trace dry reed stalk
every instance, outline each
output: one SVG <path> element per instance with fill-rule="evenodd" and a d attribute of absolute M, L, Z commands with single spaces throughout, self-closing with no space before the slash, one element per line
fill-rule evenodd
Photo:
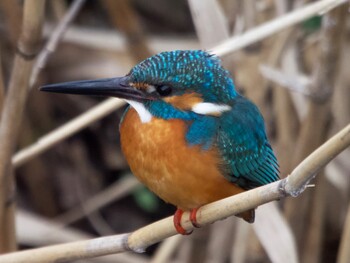
<path fill-rule="evenodd" d="M 197 36 L 201 46 L 204 50 L 228 39 L 230 35 L 229 34 L 228 24 L 222 9 L 217 1 L 207 0 L 188 0 L 188 4 L 190 9 L 193 22 L 195 26 Z M 211 22 L 209 23 L 205 23 L 210 16 Z"/>
<path fill-rule="evenodd" d="M 95 195 L 88 199 L 83 203 L 83 207 L 75 207 L 60 215 L 54 219 L 57 223 L 62 225 L 62 226 L 71 224 L 86 216 L 88 214 L 90 214 L 101 208 L 105 206 L 122 198 L 133 190 L 141 184 L 134 176 L 130 175 L 125 178 L 111 185 L 107 188 Z"/>
<path fill-rule="evenodd" d="M 220 56 L 223 56 L 236 50 L 240 49 L 263 39 L 286 28 L 301 22 L 306 19 L 311 17 L 315 15 L 327 12 L 336 7 L 347 2 L 346 0 L 323 0 L 313 3 L 309 4 L 302 8 L 300 8 L 285 15 L 277 18 L 269 22 L 265 23 L 250 30 L 241 35 L 231 38 L 219 45 L 212 49 L 212 52 Z"/>
<path fill-rule="evenodd" d="M 249 31 L 241 36 L 233 37 L 228 40 L 230 43 L 237 41 L 240 45 L 229 45 L 223 44 L 212 49 L 213 53 L 224 56 L 247 46 L 272 34 L 279 30 L 282 30 L 288 27 L 312 16 L 322 11 L 328 11 L 337 6 L 345 2 L 340 0 L 335 1 L 323 0 L 313 4 L 309 5 L 293 12 L 293 15 L 297 15 L 298 19 L 292 21 L 289 14 L 278 18 L 274 20 Z M 109 106 L 102 110 L 102 104 L 112 103 L 109 99 L 93 108 L 99 111 L 99 115 L 95 116 L 96 112 L 91 109 L 90 116 L 87 111 L 73 120 L 80 124 L 80 127 L 75 128 L 73 123 L 71 124 L 69 129 L 61 129 L 63 126 L 57 129 L 60 133 L 64 131 L 65 135 L 63 136 L 56 136 L 52 137 L 48 140 L 42 141 L 39 139 L 37 143 L 26 148 L 22 151 L 20 151 L 21 155 L 17 154 L 15 155 L 14 160 L 15 166 L 20 165 L 48 149 L 52 146 L 55 145 L 64 139 L 70 136 L 105 116 L 114 110 L 120 107 L 118 104 L 111 108 Z M 271 25 L 280 24 L 284 25 L 277 30 L 275 28 L 272 32 L 270 29 Z M 255 39 L 254 35 L 259 36 Z M 225 46 L 225 50 L 221 49 Z M 47 138 L 46 134 L 43 138 Z"/>
<path fill-rule="evenodd" d="M 327 180 L 322 171 L 322 175 L 317 178 L 317 187 L 314 192 L 313 198 L 310 207 L 312 208 L 312 212 L 310 216 L 310 220 L 308 223 L 308 227 L 305 234 L 303 246 L 305 247 L 302 252 L 301 258 L 302 262 L 309 263 L 315 263 L 322 262 L 321 257 L 322 250 L 324 249 L 323 241 L 326 234 L 324 232 L 324 228 L 326 220 L 325 216 L 326 214 L 326 210 L 327 186 Z M 309 252 L 312 251 L 312 253 Z"/>
<path fill-rule="evenodd" d="M 321 51 L 318 60 L 317 67 L 314 72 L 313 86 L 312 95 L 308 104 L 308 112 L 306 117 L 301 124 L 301 128 L 294 156 L 293 164 L 295 165 L 305 158 L 311 152 L 324 142 L 328 134 L 329 126 L 331 118 L 330 107 L 330 100 L 337 74 L 338 62 L 340 55 L 342 40 L 345 31 L 345 20 L 347 13 L 347 8 L 339 7 L 325 16 L 323 20 L 323 27 L 321 47 Z M 304 249 L 309 251 L 305 246 L 305 238 L 307 218 L 310 210 L 310 203 L 312 192 L 310 191 L 301 198 L 303 202 L 295 202 L 295 200 L 288 200 L 286 203 L 286 213 L 295 233 L 298 245 L 300 250 Z M 320 250 L 312 252 L 316 255 Z M 316 230 L 321 232 L 321 229 Z"/>
<path fill-rule="evenodd" d="M 247 262 L 248 250 L 248 246 L 249 246 L 248 242 L 242 242 L 242 240 L 246 240 L 254 234 L 252 227 L 248 224 L 241 220 L 236 220 L 235 225 L 234 234 L 234 240 L 233 240 L 231 248 L 230 263 L 242 263 Z"/>
<path fill-rule="evenodd" d="M 2 68 L 1 51 L 1 46 L 0 49 L 0 117 L 1 115 L 3 104 L 3 103 L 5 96 L 5 88 L 3 74 Z"/>
<path fill-rule="evenodd" d="M 184 237 L 180 235 L 176 235 L 168 238 L 162 242 L 162 243 L 157 250 L 150 262 L 151 263 L 159 263 L 170 262 L 170 259 L 175 250 L 177 249 L 179 244 L 183 241 Z"/>
<path fill-rule="evenodd" d="M 76 45 L 90 49 L 95 49 L 103 51 L 116 52 L 126 52 L 128 47 L 127 46 L 125 36 L 118 31 L 109 29 L 104 29 L 104 30 L 92 28 L 85 26 L 72 25 L 69 29 L 68 28 L 63 39 L 64 42 Z M 155 53 L 178 49 L 200 49 L 198 42 L 192 37 L 180 36 L 168 36 L 165 38 L 161 36 L 153 35 L 147 37 L 147 42 L 151 49 Z M 44 28 L 44 36 L 49 36 L 54 26 L 48 22 Z"/>
<path fill-rule="evenodd" d="M 23 149 L 14 155 L 12 162 L 14 167 L 16 168 L 57 144 L 68 137 L 76 133 L 90 125 L 92 123 L 104 117 L 115 110 L 123 106 L 126 103 L 121 100 L 113 98 L 110 98 L 101 103 L 68 122 L 56 129 L 48 133 L 42 137 L 38 139 L 35 143 Z"/>
<path fill-rule="evenodd" d="M 53 17 L 54 17 L 56 21 L 61 21 L 65 15 L 66 13 L 67 8 L 67 4 L 65 1 L 61 1 L 53 0 L 55 1 L 50 1 L 49 4 L 50 10 L 52 10 Z"/>
<path fill-rule="evenodd" d="M 16 212 L 16 217 L 17 237 L 19 242 L 24 245 L 34 247 L 52 245 L 61 243 L 77 241 L 78 240 L 95 238 L 94 236 L 73 228 L 69 227 L 62 229 L 61 226 L 48 219 L 24 210 L 18 209 Z M 116 255 L 106 256 L 96 259 L 92 262 L 101 263 L 144 263 L 148 262 L 146 256 L 133 253 L 130 252 Z"/>
<path fill-rule="evenodd" d="M 6 97 L 4 103 L 3 109 L 0 121 L 0 139 L 1 143 L 0 162 L 0 232 L 2 236 L 0 240 L 0 252 L 3 252 L 15 249 L 16 245 L 15 241 L 14 232 L 13 214 L 14 210 L 14 186 L 13 177 L 11 173 L 11 156 L 15 147 L 22 117 L 23 110 L 27 95 L 29 79 L 34 59 L 38 51 L 41 37 L 41 27 L 43 20 L 45 0 L 25 0 L 24 5 L 23 22 L 21 34 L 18 44 L 13 68 Z"/>
<path fill-rule="evenodd" d="M 20 33 L 22 22 L 22 11 L 20 5 L 18 1 L 8 0 L 1 0 L 0 3 L 0 8 L 2 11 L 2 15 L 4 15 L 5 20 L 4 18 L 7 33 L 12 44 L 15 46 L 18 40 Z"/>
<path fill-rule="evenodd" d="M 257 6 L 256 2 L 253 0 L 246 0 L 242 2 L 243 11 L 243 15 L 244 21 L 245 30 L 250 29 L 256 26 L 257 22 L 258 19 L 256 18 L 258 17 L 257 12 L 258 14 Z"/>
<path fill-rule="evenodd" d="M 189 237 L 192 241 L 192 243 L 188 263 L 197 262 L 205 263 L 205 260 L 208 256 L 208 239 L 209 241 L 211 237 L 210 234 L 210 228 L 201 228 L 196 231 Z"/>
<path fill-rule="evenodd" d="M 259 240 L 266 240 L 265 242 L 261 242 L 261 245 L 267 253 L 270 261 L 274 263 L 284 262 L 285 263 L 295 263 L 299 262 L 298 257 L 295 240 L 291 229 L 276 202 L 272 202 L 274 203 L 269 203 L 262 206 L 257 209 L 256 214 L 256 220 L 252 226 Z M 280 249 L 276 249 L 277 246 Z"/>
<path fill-rule="evenodd" d="M 295 197 L 302 193 L 306 188 L 308 183 L 316 174 L 321 169 L 337 155 L 350 146 L 350 124 L 349 124 L 321 146 L 300 163 L 287 178 L 234 196 L 223 199 L 201 207 L 198 211 L 198 223 L 203 226 L 232 215 L 237 214 L 271 201 L 280 199 L 290 195 Z M 77 259 L 88 258 L 127 251 L 142 252 L 149 246 L 171 236 L 176 234 L 172 217 L 169 217 L 144 227 L 129 234 L 126 234 L 104 237 L 84 241 L 80 241 L 35 249 L 0 256 L 0 263 L 39 262 L 62 262 L 71 261 Z M 193 227 L 190 221 L 188 212 L 186 212 L 182 219 L 182 226 L 187 230 L 191 230 Z"/>
<path fill-rule="evenodd" d="M 32 71 L 29 84 L 30 88 L 34 85 L 40 72 L 46 65 L 47 61 L 50 56 L 56 49 L 59 43 L 63 37 L 68 27 L 76 16 L 85 2 L 87 0 L 75 0 L 70 7 L 56 27 L 52 33 L 49 39 L 40 53 L 36 61 Z M 58 2 L 57 0 L 52 2 Z"/>
<path fill-rule="evenodd" d="M 137 63 L 146 58 L 152 55 L 152 53 L 149 49 L 142 29 L 138 21 L 138 17 L 131 4 L 131 0 L 105 0 L 102 2 L 105 6 L 105 8 L 114 27 L 124 33 L 127 39 L 127 45 L 129 52 L 131 56 L 135 61 Z"/>
<path fill-rule="evenodd" d="M 196 35 L 198 37 L 201 48 L 206 50 L 211 47 L 219 43 L 228 39 L 230 35 L 227 20 L 225 16 L 224 11 L 218 1 L 206 0 L 188 0 L 188 4 L 190 9 L 193 22 L 195 26 Z M 234 63 L 232 58 L 228 57 L 223 59 L 222 64 L 231 72 L 233 72 L 233 67 Z M 206 23 L 209 16 L 212 19 L 210 24 Z"/>
<path fill-rule="evenodd" d="M 232 244 L 234 235 L 233 236 L 234 231 L 233 230 L 238 220 L 234 220 L 233 218 L 229 218 L 229 219 L 221 221 L 217 223 L 210 226 L 210 239 L 208 240 L 208 244 L 207 248 L 206 257 L 203 263 L 227 262 L 231 255 Z"/>
<path fill-rule="evenodd" d="M 289 159 L 293 152 L 293 143 L 296 138 L 296 128 L 298 125 L 298 119 L 294 108 L 292 102 L 289 91 L 278 86 L 273 89 L 274 96 L 273 105 L 276 116 L 277 144 L 277 154 L 280 164 L 281 170 L 281 174 L 288 174 L 292 168 Z M 290 41 L 296 32 L 295 27 L 292 27 L 278 34 L 278 35 L 274 42 L 270 52 L 267 64 L 271 67 L 277 67 L 281 62 L 281 58 L 285 50 L 290 43 Z M 288 12 L 287 5 L 287 1 L 275 1 L 277 8 L 277 15 L 282 16 Z M 264 85 L 265 90 L 271 84 L 269 80 L 265 80 Z"/>
<path fill-rule="evenodd" d="M 222 9 L 217 0 L 187 0 L 190 9 L 193 23 L 194 23 L 196 34 L 199 40 L 200 45 L 202 49 L 207 49 L 229 38 L 229 31 L 227 21 Z M 215 236 L 211 234 L 212 232 L 211 228 L 208 228 L 198 231 L 191 237 L 193 242 L 192 243 L 189 262 L 207 262 L 206 260 L 210 255 L 209 246 L 213 241 Z M 223 65 L 225 65 L 228 70 L 232 71 L 232 59 L 226 57 L 223 61 Z M 208 25 L 207 20 L 210 16 L 211 21 Z M 225 253 L 221 248 L 221 254 Z"/>
<path fill-rule="evenodd" d="M 346 218 L 344 224 L 343 233 L 341 238 L 341 242 L 339 248 L 337 259 L 337 263 L 349 263 L 350 259 L 350 248 L 349 250 L 350 244 L 350 204 L 349 204 Z"/>
<path fill-rule="evenodd" d="M 261 64 L 259 67 L 261 74 L 267 79 L 272 82 L 276 84 L 280 87 L 306 96 L 306 97 L 310 96 L 309 88 L 311 85 L 311 81 L 310 77 L 300 73 L 296 72 L 290 73 L 290 68 L 291 66 L 293 71 L 295 69 L 300 70 L 294 66 L 289 65 L 292 63 L 296 65 L 296 62 L 290 62 L 288 58 L 282 60 L 282 65 L 282 69 L 278 68 L 274 68 L 267 65 Z M 293 47 L 291 50 L 287 50 L 286 53 L 290 52 L 294 53 L 293 49 L 297 49 Z M 296 103 L 295 107 L 302 106 Z M 291 55 L 283 54 L 287 57 Z M 299 113 L 298 118 L 302 117 Z M 287 66 L 283 66 L 284 64 Z"/>

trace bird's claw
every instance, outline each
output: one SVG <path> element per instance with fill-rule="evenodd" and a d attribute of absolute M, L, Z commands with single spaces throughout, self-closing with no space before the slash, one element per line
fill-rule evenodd
<path fill-rule="evenodd" d="M 182 216 L 184 212 L 180 209 L 177 209 L 174 215 L 173 222 L 174 222 L 174 226 L 177 232 L 182 235 L 189 235 L 194 231 L 188 231 L 182 227 L 181 222 Z M 197 214 L 198 208 L 195 208 L 190 210 L 190 220 L 192 224 L 195 228 L 199 228 L 201 227 L 199 223 L 197 221 Z"/>
<path fill-rule="evenodd" d="M 174 215 L 173 222 L 174 222 L 174 226 L 177 232 L 182 235 L 189 235 L 194 231 L 188 231 L 182 227 L 181 222 L 182 216 L 184 212 L 180 209 L 177 209 Z"/>
<path fill-rule="evenodd" d="M 190 220 L 192 224 L 195 228 L 199 228 L 201 227 L 199 223 L 197 221 L 197 212 L 199 208 L 193 208 L 195 209 L 191 209 L 190 212 Z"/>

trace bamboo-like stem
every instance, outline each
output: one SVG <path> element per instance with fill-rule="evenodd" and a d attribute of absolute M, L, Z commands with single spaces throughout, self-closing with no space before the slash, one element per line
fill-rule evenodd
<path fill-rule="evenodd" d="M 278 27 L 279 31 L 294 24 L 310 17 L 322 11 L 328 11 L 337 6 L 345 2 L 341 0 L 332 1 L 328 0 L 323 0 L 295 11 L 291 13 L 295 15 L 299 18 L 296 20 L 292 20 L 289 14 L 278 18 L 272 21 L 255 28 L 240 36 L 234 37 L 227 40 L 230 42 L 237 42 L 241 44 L 237 45 L 232 45 L 228 46 L 222 44 L 212 49 L 212 52 L 220 56 L 224 56 L 247 46 L 263 38 L 276 32 L 278 32 L 269 30 L 269 34 L 263 33 L 273 24 L 283 24 L 283 27 Z M 81 124 L 80 128 L 75 129 L 73 124 L 71 129 L 67 129 L 65 136 L 57 136 L 50 137 L 52 140 L 43 140 L 39 139 L 38 142 L 24 149 L 14 156 L 13 162 L 16 167 L 22 164 L 48 149 L 59 142 L 86 127 L 92 123 L 102 118 L 114 110 L 120 107 L 115 104 L 115 108 L 106 107 L 106 109 L 100 111 L 100 105 L 102 109 L 102 104 L 95 106 L 96 111 L 99 107 L 99 116 L 95 116 L 96 112 L 92 110 L 77 117 L 73 119 Z M 251 38 L 255 35 L 260 36 L 260 38 Z M 249 41 L 246 40 L 248 33 Z M 225 51 L 221 48 L 225 46 Z M 90 118 L 89 114 L 94 115 Z M 103 102 L 107 104 L 107 101 Z M 63 125 L 60 129 L 64 127 Z M 46 137 L 46 135 L 42 138 Z"/>
<path fill-rule="evenodd" d="M 14 65 L 9 84 L 7 95 L 5 99 L 2 113 L 0 121 L 0 139 L 1 143 L 0 160 L 0 232 L 2 236 L 0 240 L 0 252 L 3 252 L 15 249 L 14 226 L 13 220 L 14 204 L 13 200 L 14 196 L 13 177 L 11 173 L 11 156 L 15 147 L 22 117 L 23 110 L 27 95 L 29 78 L 32 68 L 34 58 L 38 50 L 41 37 L 41 28 L 43 20 L 44 8 L 45 0 L 26 0 L 24 4 L 23 24 L 15 58 Z"/>
<path fill-rule="evenodd" d="M 82 7 L 86 0 L 75 0 L 70 7 L 58 25 L 52 33 L 49 39 L 43 49 L 40 53 L 34 65 L 32 73 L 30 79 L 29 86 L 32 87 L 35 83 L 40 72 L 45 66 L 50 55 L 55 51 L 57 47 L 68 27 Z"/>
<path fill-rule="evenodd" d="M 304 20 L 317 14 L 324 13 L 348 1 L 344 0 L 321 0 L 291 12 L 283 16 L 277 18 L 269 22 L 263 24 L 254 28 L 239 36 L 231 38 L 218 46 L 212 49 L 213 53 L 222 56 L 234 51 L 240 49 L 263 39 L 286 28 L 301 22 Z"/>
<path fill-rule="evenodd" d="M 92 123 L 104 117 L 115 110 L 119 108 L 126 103 L 121 100 L 113 98 L 108 99 L 82 114 L 42 137 L 38 139 L 38 141 L 15 154 L 12 160 L 13 166 L 16 168 L 20 166 L 27 161 L 30 160 L 73 134 L 78 132 L 86 127 Z"/>
<path fill-rule="evenodd" d="M 197 215 L 198 223 L 203 226 L 228 217 L 259 206 L 265 203 L 283 198 L 289 195 L 294 196 L 301 194 L 306 187 L 306 183 L 310 181 L 316 174 L 321 169 L 337 155 L 345 149 L 350 146 L 350 124 L 349 124 L 306 158 L 306 159 L 299 164 L 287 178 L 240 194 L 220 200 L 204 206 L 199 209 Z M 34 249 L 0 256 L 0 263 L 41 262 L 64 262 L 84 258 L 88 258 L 131 250 L 137 252 L 142 252 L 149 246 L 177 233 L 174 227 L 172 217 L 169 217 L 144 227 L 129 234 L 124 234 L 93 239 Z M 190 221 L 188 211 L 183 216 L 181 224 L 187 230 L 191 230 L 193 227 Z"/>
<path fill-rule="evenodd" d="M 311 86 L 312 93 L 308 105 L 308 112 L 306 117 L 301 126 L 301 129 L 295 150 L 293 165 L 295 165 L 305 158 L 311 152 L 324 142 L 327 137 L 329 124 L 331 119 L 330 102 L 331 97 L 335 84 L 339 59 L 341 54 L 341 47 L 345 30 L 345 23 L 347 15 L 347 8 L 338 7 L 324 17 L 323 22 L 322 41 L 320 44 L 320 52 L 314 74 L 314 80 Z M 286 201 L 286 214 L 291 223 L 300 250 L 306 249 L 309 243 L 305 243 L 306 222 L 310 212 L 309 206 L 311 201 L 311 193 L 306 193 L 302 198 L 302 202 L 293 202 L 293 200 Z M 314 252 L 314 259 L 316 259 L 320 253 L 321 245 L 319 250 Z M 323 224 L 318 224 L 319 228 L 314 231 L 322 231 Z M 323 240 L 315 239 L 320 245 Z M 324 222 L 321 219 L 320 223 Z"/>

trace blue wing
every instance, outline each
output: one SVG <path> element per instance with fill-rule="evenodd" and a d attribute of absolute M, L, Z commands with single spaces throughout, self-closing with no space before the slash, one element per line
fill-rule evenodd
<path fill-rule="evenodd" d="M 219 124 L 217 128 L 216 140 L 216 144 L 223 160 L 222 169 L 224 174 L 227 179 L 245 189 L 249 189 L 273 182 L 279 179 L 279 166 L 276 158 L 266 136 L 263 118 L 258 109 L 253 103 L 243 97 L 237 96 L 232 105 L 232 110 L 223 114 L 220 118 Z"/>

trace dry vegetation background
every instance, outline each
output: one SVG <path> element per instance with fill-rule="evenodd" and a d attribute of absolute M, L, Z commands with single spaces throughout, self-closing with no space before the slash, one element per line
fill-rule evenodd
<path fill-rule="evenodd" d="M 153 54 L 166 50 L 212 48 L 231 37 L 236 36 L 314 1 L 260 0 L 177 0 L 101 0 L 97 1 L 29 0 L 0 0 L 0 7 L 0 139 L 0 252 L 4 252 L 23 249 L 131 231 L 169 215 L 175 211 L 173 207 L 164 203 L 137 182 L 130 172 L 119 146 L 118 124 L 125 106 L 119 102 L 108 100 L 99 108 L 94 122 L 88 125 L 78 121 L 50 134 L 50 132 L 102 102 L 103 98 L 93 97 L 44 94 L 36 90 L 42 84 L 125 75 L 133 65 Z M 231 71 L 238 89 L 258 105 L 264 116 L 269 135 L 281 166 L 281 176 L 284 177 L 309 154 L 333 134 L 350 123 L 350 54 L 348 4 L 343 4 L 329 12 L 317 13 L 301 23 L 285 29 L 270 37 L 223 56 L 224 65 Z M 340 155 L 311 183 L 316 185 L 297 198 L 288 198 L 272 205 L 269 209 L 260 207 L 257 214 L 266 219 L 254 227 L 236 218 L 230 218 L 199 230 L 187 237 L 174 237 L 159 245 L 151 246 L 144 255 L 128 253 L 92 259 L 91 262 L 279 262 L 323 262 L 350 262 L 350 152 L 348 148 Z M 12 231 L 15 216 L 16 234 Z M 60 32 L 65 33 L 62 40 L 59 36 Z M 257 226 L 267 231 L 257 231 Z"/>

